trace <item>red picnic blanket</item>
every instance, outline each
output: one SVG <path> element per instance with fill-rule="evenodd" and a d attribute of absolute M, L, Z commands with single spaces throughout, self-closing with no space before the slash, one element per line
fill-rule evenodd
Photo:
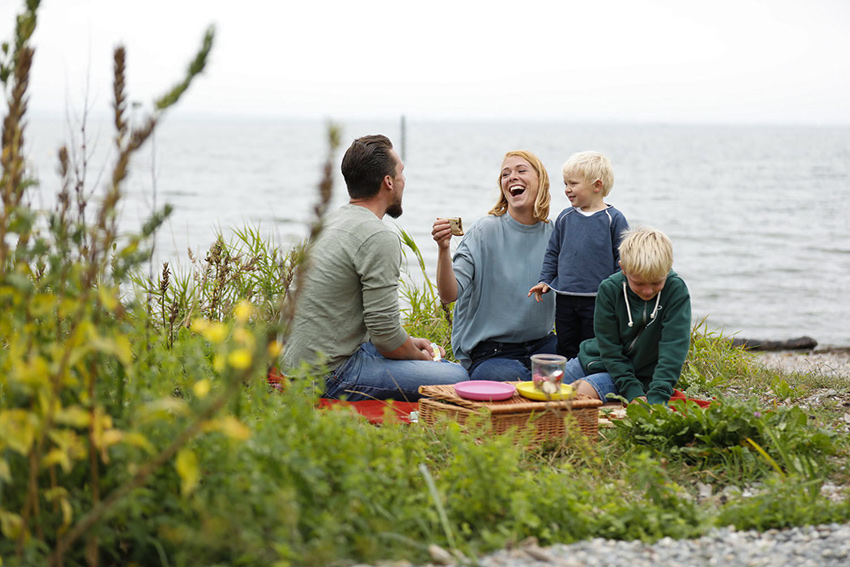
<path fill-rule="evenodd" d="M 403 423 L 411 423 L 410 414 L 419 410 L 419 406 L 418 402 L 402 402 L 390 400 L 371 400 L 351 402 L 324 398 L 320 398 L 319 402 L 317 406 L 319 409 L 338 408 L 351 408 L 357 413 L 366 418 L 371 424 L 382 424 L 385 419 L 385 413 L 388 407 L 392 412 L 386 414 L 391 418 Z"/>
<path fill-rule="evenodd" d="M 345 401 L 325 398 L 320 398 L 317 405 L 318 409 L 341 408 L 349 408 L 364 417 L 372 424 L 380 424 L 384 422 L 385 411 L 388 407 L 392 412 L 388 415 L 402 423 L 411 423 L 410 414 L 419 410 L 419 402 L 405 402 L 390 400 Z M 268 374 L 268 384 L 278 390 L 282 390 L 285 377 L 273 368 Z M 670 401 L 681 400 L 693 401 L 702 407 L 708 407 L 711 401 L 685 397 L 684 393 L 675 389 Z"/>
<path fill-rule="evenodd" d="M 708 407 L 712 402 L 712 400 L 705 400 L 687 397 L 684 393 L 674 388 L 674 392 L 670 399 L 670 402 L 677 400 L 690 401 L 694 402 L 701 407 L 704 408 Z"/>
<path fill-rule="evenodd" d="M 404 402 L 392 400 L 370 400 L 353 402 L 324 398 L 320 398 L 317 405 L 318 409 L 341 408 L 349 408 L 365 418 L 372 424 L 380 424 L 384 422 L 386 409 L 392 410 L 387 415 L 391 418 L 403 423 L 411 423 L 410 414 L 419 410 L 418 402 Z M 281 391 L 285 388 L 285 377 L 276 368 L 272 368 L 268 374 L 267 380 L 269 385 L 276 390 Z"/>

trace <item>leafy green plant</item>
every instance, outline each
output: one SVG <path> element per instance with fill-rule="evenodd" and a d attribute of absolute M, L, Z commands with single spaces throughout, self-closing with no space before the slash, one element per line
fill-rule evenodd
<path fill-rule="evenodd" d="M 794 394 L 794 390 L 788 383 L 785 378 L 781 376 L 777 376 L 772 381 L 772 391 L 777 398 L 781 400 L 790 399 Z"/>
<path fill-rule="evenodd" d="M 662 463 L 651 456 L 648 451 L 640 451 L 628 458 L 629 469 L 626 481 L 634 487 L 634 492 L 625 489 L 624 483 L 619 485 L 620 499 L 610 492 L 600 503 L 603 512 L 595 520 L 594 532 L 602 537 L 617 539 L 637 539 L 645 541 L 653 541 L 665 536 L 679 538 L 694 537 L 702 533 L 707 521 L 704 513 L 687 495 L 685 490 L 673 482 Z"/>
<path fill-rule="evenodd" d="M 627 407 L 628 419 L 615 423 L 627 442 L 650 447 L 663 454 L 703 468 L 720 468 L 728 471 L 731 465 L 742 476 L 746 474 L 756 478 L 767 473 L 775 462 L 781 463 L 785 471 L 816 479 L 825 477 L 828 466 L 827 455 L 835 453 L 836 447 L 832 435 L 820 429 L 810 427 L 805 413 L 799 407 L 779 407 L 769 410 L 760 409 L 754 401 L 742 401 L 731 398 L 721 398 L 705 409 L 693 402 L 673 401 L 670 409 L 633 403 Z M 758 453 L 769 455 L 770 459 L 760 460 Z"/>
<path fill-rule="evenodd" d="M 751 497 L 734 499 L 722 507 L 715 521 L 717 525 L 731 525 L 741 530 L 757 530 L 780 529 L 796 526 L 835 523 L 845 523 L 850 521 L 850 499 L 846 498 L 838 502 L 833 501 L 821 496 L 816 482 L 798 478 L 789 479 L 781 475 L 774 475 L 767 478 L 761 490 Z"/>

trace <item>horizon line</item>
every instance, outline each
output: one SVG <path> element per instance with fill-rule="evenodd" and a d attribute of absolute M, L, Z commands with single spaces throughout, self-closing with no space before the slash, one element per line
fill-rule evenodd
<path fill-rule="evenodd" d="M 484 123 L 497 124 L 540 123 L 582 125 L 660 126 L 787 127 L 850 128 L 850 118 L 846 121 L 822 121 L 791 119 L 758 120 L 708 119 L 704 118 L 684 119 L 640 118 L 598 118 L 555 116 L 469 116 L 400 113 L 392 116 L 385 114 L 349 114 L 337 116 L 322 116 L 314 113 L 306 114 L 282 113 L 261 113 L 201 110 L 182 110 L 178 108 L 164 114 L 162 120 L 180 120 L 209 119 L 259 121 L 265 120 L 284 121 L 338 123 L 353 122 L 382 122 L 395 123 L 401 121 L 412 123 L 457 123 L 479 124 Z M 34 118 L 42 118 L 67 119 L 70 115 L 68 110 L 29 108 L 27 115 Z M 89 118 L 111 119 L 111 110 L 90 110 L 86 113 Z"/>

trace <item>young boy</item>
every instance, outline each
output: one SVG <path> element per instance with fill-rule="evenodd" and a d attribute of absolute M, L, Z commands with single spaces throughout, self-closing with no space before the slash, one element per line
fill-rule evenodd
<path fill-rule="evenodd" d="M 567 363 L 563 383 L 573 383 L 578 392 L 605 401 L 608 394 L 620 395 L 630 402 L 640 399 L 652 404 L 667 404 L 679 379 L 689 348 L 691 321 L 690 297 L 686 284 L 672 269 L 673 258 L 672 245 L 668 237 L 656 229 L 642 228 L 626 232 L 619 249 L 621 270 L 601 283 L 596 300 L 595 325 L 596 337 L 581 343 L 579 356 Z"/>
<path fill-rule="evenodd" d="M 535 295 L 537 302 L 551 289 L 556 293 L 556 310 L 555 325 L 557 336 L 557 352 L 569 359 L 577 357 L 580 342 L 594 336 L 594 304 L 599 284 L 618 269 L 618 249 L 623 231 L 629 226 L 621 212 L 602 201 L 612 190 L 614 178 L 610 161 L 600 153 L 589 151 L 573 154 L 563 166 L 565 193 L 572 206 L 563 210 L 557 218 L 550 238 L 538 284 L 530 289 L 528 296 Z"/>

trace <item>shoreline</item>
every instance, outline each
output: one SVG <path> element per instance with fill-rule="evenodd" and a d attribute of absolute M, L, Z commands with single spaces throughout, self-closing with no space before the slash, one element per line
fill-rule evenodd
<path fill-rule="evenodd" d="M 846 379 L 850 386 L 850 347 L 831 347 L 824 349 L 817 349 L 809 351 L 752 351 L 753 355 L 758 362 L 768 368 L 791 373 L 797 372 L 802 373 L 815 373 L 825 376 Z"/>

